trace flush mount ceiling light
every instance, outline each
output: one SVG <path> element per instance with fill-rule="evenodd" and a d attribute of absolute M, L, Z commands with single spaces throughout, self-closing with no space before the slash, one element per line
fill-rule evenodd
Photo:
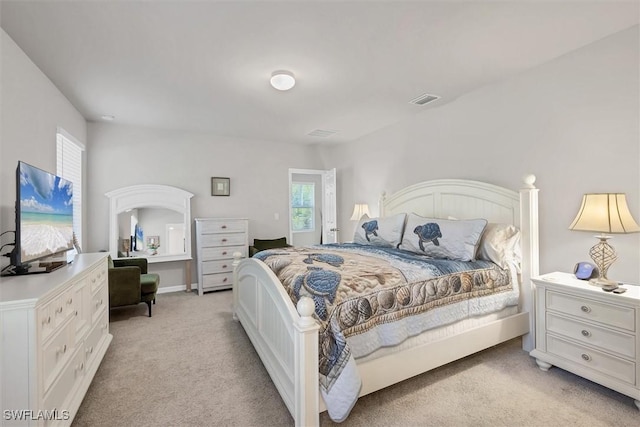
<path fill-rule="evenodd" d="M 111 115 L 103 115 L 102 114 L 101 119 L 107 121 L 111 121 L 115 120 L 115 116 Z"/>
<path fill-rule="evenodd" d="M 291 89 L 295 84 L 295 78 L 293 73 L 289 71 L 283 70 L 273 71 L 270 81 L 271 85 L 276 89 L 281 91 L 285 91 Z"/>

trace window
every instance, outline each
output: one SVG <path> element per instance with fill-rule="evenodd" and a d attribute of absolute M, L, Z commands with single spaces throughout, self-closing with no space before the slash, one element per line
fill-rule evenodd
<path fill-rule="evenodd" d="M 314 219 L 315 215 L 314 203 L 315 199 L 315 183 L 293 182 L 292 184 L 291 197 L 291 215 L 292 231 L 314 231 L 315 227 Z"/>
<path fill-rule="evenodd" d="M 73 229 L 78 242 L 82 242 L 82 179 L 83 173 L 82 156 L 85 146 L 62 129 L 59 128 L 56 136 L 57 148 L 57 175 L 73 183 Z"/>

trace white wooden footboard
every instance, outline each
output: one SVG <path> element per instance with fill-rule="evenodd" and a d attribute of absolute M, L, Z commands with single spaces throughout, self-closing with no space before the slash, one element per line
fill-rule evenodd
<path fill-rule="evenodd" d="M 314 303 L 310 298 L 302 297 L 298 303 L 296 308 L 273 272 L 262 262 L 252 259 L 241 260 L 241 253 L 234 253 L 233 316 L 241 323 L 291 414 L 295 421 L 295 425 L 313 426 L 319 423 L 318 333 L 319 327 L 312 317 L 314 310 Z"/>

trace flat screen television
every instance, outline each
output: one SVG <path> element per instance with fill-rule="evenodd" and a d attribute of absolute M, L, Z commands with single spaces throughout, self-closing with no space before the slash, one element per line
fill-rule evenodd
<path fill-rule="evenodd" d="M 56 255 L 74 248 L 73 223 L 73 186 L 72 182 L 21 161 L 19 161 L 16 173 L 17 191 L 16 214 L 15 246 L 11 256 L 11 263 L 15 268 L 14 274 L 24 274 L 50 271 L 52 268 L 67 264 L 54 259 L 48 264 L 47 258 L 51 259 Z M 37 268 L 31 269 L 31 263 L 40 260 L 49 268 Z"/>

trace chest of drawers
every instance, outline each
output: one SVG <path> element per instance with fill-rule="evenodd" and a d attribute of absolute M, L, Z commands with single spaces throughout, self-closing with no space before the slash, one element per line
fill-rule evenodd
<path fill-rule="evenodd" d="M 198 277 L 198 294 L 202 296 L 204 292 L 214 290 L 231 289 L 233 280 L 233 252 L 240 252 L 244 258 L 248 254 L 248 220 L 239 218 L 196 218 L 197 273 Z"/>
<path fill-rule="evenodd" d="M 554 365 L 629 396 L 635 400 L 635 404 L 640 409 L 640 287 L 627 285 L 627 292 L 619 295 L 605 292 L 599 287 L 588 284 L 588 282 L 576 279 L 574 275 L 566 273 L 552 273 L 532 279 L 536 286 L 535 294 L 536 310 L 536 347 L 531 353 L 540 368 L 546 371 Z"/>
<path fill-rule="evenodd" d="M 107 253 L 77 255 L 73 263 L 51 273 L 3 278 L 0 282 L 0 330 L 2 338 L 2 356 L 0 366 L 1 387 L 0 392 L 3 414 L 3 425 L 45 426 L 70 425 L 112 339 L 109 333 L 108 310 Z"/>

